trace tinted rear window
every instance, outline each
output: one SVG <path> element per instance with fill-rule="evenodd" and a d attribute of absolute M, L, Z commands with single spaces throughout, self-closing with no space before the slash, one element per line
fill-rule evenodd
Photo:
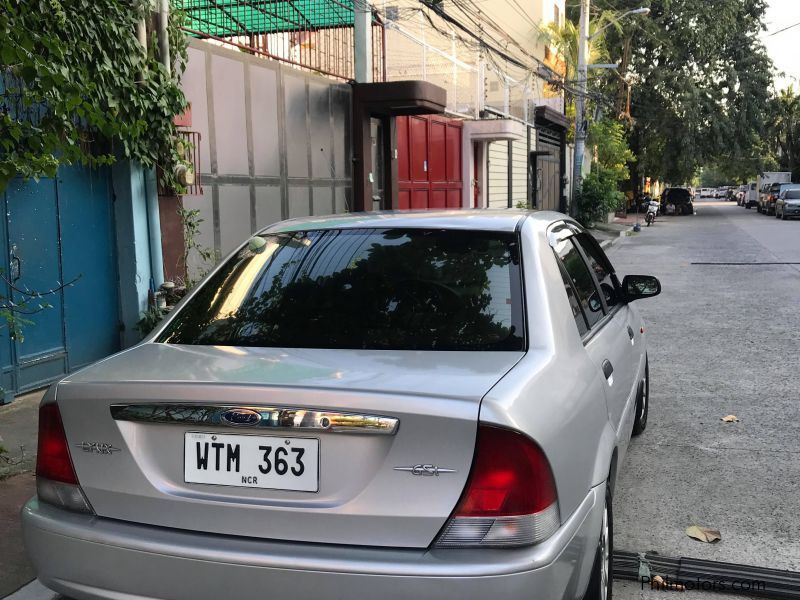
<path fill-rule="evenodd" d="M 785 198 L 788 199 L 800 199 L 800 189 L 787 190 Z"/>
<path fill-rule="evenodd" d="M 303 231 L 259 236 L 226 262 L 185 305 L 158 340 L 165 343 L 209 345 L 357 349 L 456 350 L 523 350 L 524 346 L 520 275 L 517 236 L 511 233 L 410 229 L 344 229 Z"/>
<path fill-rule="evenodd" d="M 676 188 L 665 190 L 664 194 L 664 198 L 672 202 L 687 202 L 691 199 L 691 195 L 688 190 L 684 189 Z"/>

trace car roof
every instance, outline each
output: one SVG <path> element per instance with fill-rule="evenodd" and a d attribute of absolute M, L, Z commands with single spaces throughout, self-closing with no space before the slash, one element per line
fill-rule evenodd
<path fill-rule="evenodd" d="M 259 233 L 276 233 L 296 231 L 328 229 L 377 228 L 401 228 L 449 229 L 508 232 L 513 232 L 525 220 L 529 220 L 535 229 L 544 231 L 554 221 L 571 220 L 564 214 L 552 211 L 535 211 L 520 209 L 453 209 L 442 210 L 380 211 L 297 218 L 279 222 L 264 229 Z"/>

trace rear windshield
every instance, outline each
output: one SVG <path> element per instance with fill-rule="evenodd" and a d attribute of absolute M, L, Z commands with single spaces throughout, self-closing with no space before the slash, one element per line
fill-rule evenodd
<path fill-rule="evenodd" d="M 691 199 L 691 195 L 688 190 L 680 188 L 672 188 L 666 190 L 664 195 L 669 201 L 676 202 L 687 201 Z"/>
<path fill-rule="evenodd" d="M 269 234 L 252 238 L 247 247 L 232 256 L 182 308 L 157 341 L 165 343 L 203 345 L 359 349 L 449 350 L 524 350 L 521 287 L 517 236 L 511 233 L 412 229 L 332 229 Z"/>

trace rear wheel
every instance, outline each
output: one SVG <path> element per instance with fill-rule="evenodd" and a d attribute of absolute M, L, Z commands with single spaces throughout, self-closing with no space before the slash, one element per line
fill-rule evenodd
<path fill-rule="evenodd" d="M 613 554 L 613 521 L 611 495 L 609 483 L 606 487 L 606 491 L 601 530 L 591 577 L 584 600 L 611 600 L 612 596 Z"/>
<path fill-rule="evenodd" d="M 634 436 L 639 435 L 646 429 L 649 410 L 649 363 L 646 362 L 644 379 L 641 386 L 641 391 L 637 399 L 635 411 L 636 411 L 632 434 Z"/>

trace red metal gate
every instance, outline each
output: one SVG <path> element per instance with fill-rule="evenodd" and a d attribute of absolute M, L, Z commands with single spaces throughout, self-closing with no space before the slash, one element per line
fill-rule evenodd
<path fill-rule="evenodd" d="M 462 208 L 462 165 L 461 146 L 463 121 L 438 116 L 396 117 L 398 160 L 398 209 L 425 209 Z"/>

